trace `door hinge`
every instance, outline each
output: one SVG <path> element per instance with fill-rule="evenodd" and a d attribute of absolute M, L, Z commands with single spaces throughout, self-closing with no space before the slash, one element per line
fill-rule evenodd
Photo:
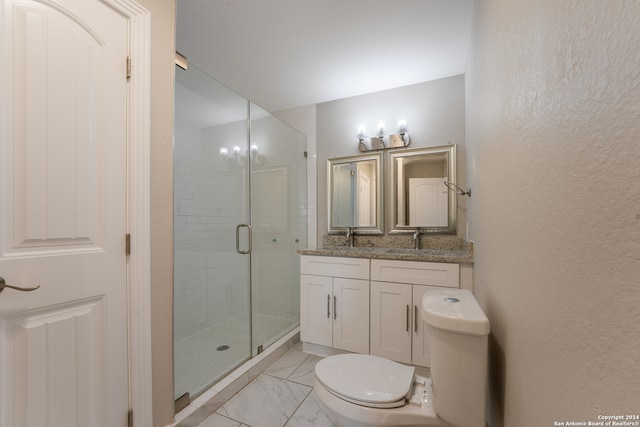
<path fill-rule="evenodd" d="M 130 234 L 126 234 L 125 239 L 125 249 L 126 255 L 130 255 L 131 253 L 131 236 Z"/>
<path fill-rule="evenodd" d="M 127 56 L 126 63 L 126 77 L 128 81 L 131 77 L 131 57 L 129 56 Z"/>
<path fill-rule="evenodd" d="M 133 427 L 133 412 L 131 408 L 128 412 L 128 427 Z"/>

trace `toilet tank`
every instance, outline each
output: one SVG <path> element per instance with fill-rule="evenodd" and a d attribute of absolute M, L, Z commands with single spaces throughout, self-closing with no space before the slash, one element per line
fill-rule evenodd
<path fill-rule="evenodd" d="M 422 319 L 430 326 L 431 354 L 431 376 L 433 391 L 433 409 L 439 417 L 458 427 L 486 427 L 485 413 L 486 408 L 487 354 L 487 344 L 490 328 L 488 319 L 470 291 L 457 289 L 442 289 L 428 292 L 424 295 L 421 306 Z"/>

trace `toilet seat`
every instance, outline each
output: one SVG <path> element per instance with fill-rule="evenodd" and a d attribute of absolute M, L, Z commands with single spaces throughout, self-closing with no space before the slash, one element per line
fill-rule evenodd
<path fill-rule="evenodd" d="M 329 392 L 344 400 L 362 406 L 374 408 L 396 408 L 405 405 L 412 392 L 415 368 L 403 365 L 377 356 L 358 354 L 344 354 L 326 358 L 318 362 L 315 368 L 316 378 Z"/>

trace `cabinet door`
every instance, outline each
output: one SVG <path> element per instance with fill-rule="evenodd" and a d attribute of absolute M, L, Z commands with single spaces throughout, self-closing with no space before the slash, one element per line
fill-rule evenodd
<path fill-rule="evenodd" d="M 301 341 L 328 346 L 332 346 L 332 278 L 324 276 L 316 276 L 303 274 L 301 277 L 301 288 L 300 292 L 301 300 L 300 325 L 300 331 Z"/>
<path fill-rule="evenodd" d="M 369 280 L 353 279 L 333 278 L 333 298 L 332 303 L 334 312 L 333 333 L 333 347 L 338 349 L 367 354 L 369 351 Z"/>
<path fill-rule="evenodd" d="M 427 291 L 439 289 L 438 287 L 413 285 L 413 303 L 412 312 L 413 316 L 412 343 L 412 364 L 420 366 L 430 367 L 430 349 L 429 328 L 427 324 L 423 321 L 421 313 L 421 302 L 424 295 Z"/>
<path fill-rule="evenodd" d="M 412 334 L 411 330 L 412 294 L 412 286 L 407 284 L 371 281 L 371 354 L 405 363 L 411 363 L 411 344 Z"/>

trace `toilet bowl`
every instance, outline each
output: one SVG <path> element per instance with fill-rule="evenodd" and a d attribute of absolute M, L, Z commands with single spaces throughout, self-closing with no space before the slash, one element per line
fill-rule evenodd
<path fill-rule="evenodd" d="M 431 378 L 415 375 L 415 368 L 373 355 L 357 354 L 345 354 L 327 357 L 316 364 L 315 371 L 314 392 L 327 415 L 337 426 L 352 427 L 393 426 L 436 426 L 485 427 L 486 376 L 488 321 L 470 291 L 455 289 L 429 291 L 423 298 L 421 306 L 422 319 L 430 326 L 431 352 Z"/>

